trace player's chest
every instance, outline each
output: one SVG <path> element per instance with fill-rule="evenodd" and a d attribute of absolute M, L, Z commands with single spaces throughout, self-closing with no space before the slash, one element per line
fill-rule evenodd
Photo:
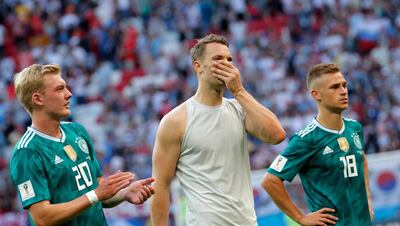
<path fill-rule="evenodd" d="M 82 190 L 94 184 L 96 178 L 94 164 L 94 162 L 89 153 L 87 143 L 78 138 L 73 140 L 67 140 L 63 143 L 60 143 L 49 145 L 44 158 L 47 176 L 51 182 L 50 186 L 54 188 L 62 188 L 64 184 L 69 184 L 74 189 Z"/>
<path fill-rule="evenodd" d="M 76 165 L 86 160 L 92 161 L 89 152 L 89 148 L 85 140 L 80 137 L 78 137 L 74 139 L 68 139 L 64 142 L 52 143 L 48 145 L 45 152 L 45 156 L 44 160 L 47 166 L 51 168 L 58 167 L 68 167 Z"/>
<path fill-rule="evenodd" d="M 194 120 L 188 125 L 184 138 L 184 144 L 189 147 L 193 147 L 197 149 L 215 150 L 219 150 L 224 149 L 229 147 L 227 146 L 232 146 L 242 145 L 245 138 L 245 132 L 244 123 L 235 115 L 225 113 L 227 114 L 221 114 L 210 116 L 202 115 Z"/>
<path fill-rule="evenodd" d="M 60 180 L 66 180 L 75 175 L 77 170 L 87 171 L 91 171 L 92 160 L 90 155 L 88 146 L 85 140 L 80 137 L 72 139 L 66 139 L 65 142 L 53 142 L 46 145 L 46 149 L 42 150 L 44 154 L 42 159 L 44 163 L 45 171 L 47 172 L 47 176 L 51 178 L 60 178 Z"/>
<path fill-rule="evenodd" d="M 336 171 L 343 172 L 344 177 L 349 177 L 358 175 L 359 168 L 362 167 L 363 161 L 363 157 L 362 144 L 359 135 L 356 133 L 349 133 L 351 134 L 339 135 L 333 135 L 327 139 L 319 146 L 313 159 L 311 163 L 312 166 L 328 171 Z"/>

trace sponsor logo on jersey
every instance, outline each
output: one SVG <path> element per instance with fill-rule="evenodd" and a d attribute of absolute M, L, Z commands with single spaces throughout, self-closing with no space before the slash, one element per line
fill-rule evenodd
<path fill-rule="evenodd" d="M 26 201 L 28 199 L 35 197 L 35 193 L 31 182 L 29 179 L 28 181 L 24 182 L 23 183 L 18 185 L 18 187 L 21 198 L 22 201 Z"/>
<path fill-rule="evenodd" d="M 278 155 L 273 162 L 270 167 L 271 168 L 277 171 L 277 172 L 281 172 L 285 165 L 287 161 L 287 158 L 284 157 L 280 155 Z"/>
<path fill-rule="evenodd" d="M 58 164 L 64 161 L 65 160 L 61 159 L 58 155 L 55 155 L 55 164 Z"/>
<path fill-rule="evenodd" d="M 78 137 L 75 141 L 75 143 L 77 143 L 81 150 L 87 154 L 89 154 L 89 151 L 88 146 L 86 142 L 82 137 Z"/>
<path fill-rule="evenodd" d="M 352 134 L 354 143 L 358 149 L 362 149 L 362 145 L 358 134 L 356 133 L 354 133 Z"/>
<path fill-rule="evenodd" d="M 322 154 L 325 155 L 333 152 L 333 150 L 328 146 L 326 146 Z"/>
<path fill-rule="evenodd" d="M 64 150 L 68 156 L 72 161 L 76 161 L 77 155 L 75 151 L 71 145 L 67 145 L 65 146 L 64 146 L 63 150 L 64 148 Z"/>
<path fill-rule="evenodd" d="M 347 137 L 341 137 L 337 139 L 339 146 L 342 151 L 347 152 L 349 149 L 349 144 L 346 138 Z"/>

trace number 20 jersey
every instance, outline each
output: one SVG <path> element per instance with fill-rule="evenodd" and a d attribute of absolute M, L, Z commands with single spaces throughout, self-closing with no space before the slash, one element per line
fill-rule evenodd
<path fill-rule="evenodd" d="M 366 191 L 363 164 L 364 160 L 363 155 L 363 137 L 362 126 L 357 121 L 348 119 L 343 119 L 343 128 L 339 131 L 332 130 L 325 127 L 315 120 L 305 128 L 291 137 L 288 147 L 275 159 L 268 170 L 268 172 L 273 174 L 284 180 L 291 181 L 298 172 L 306 195 L 307 203 L 310 211 L 314 212 L 325 207 L 335 209 L 335 213 L 331 214 L 338 217 L 337 226 L 366 226 L 371 225 Z"/>
<path fill-rule="evenodd" d="M 93 144 L 86 130 L 79 124 L 73 123 L 61 122 L 60 129 L 62 135 L 61 139 L 49 136 L 29 126 L 27 131 L 16 144 L 12 156 L 10 166 L 10 171 L 11 177 L 17 189 L 22 206 L 26 209 L 33 204 L 42 201 L 47 200 L 52 204 L 67 202 L 77 198 L 94 189 L 98 186 L 97 177 L 103 176 L 93 148 Z M 63 225 L 107 225 L 100 201 Z M 31 224 L 34 224 L 30 217 Z"/>

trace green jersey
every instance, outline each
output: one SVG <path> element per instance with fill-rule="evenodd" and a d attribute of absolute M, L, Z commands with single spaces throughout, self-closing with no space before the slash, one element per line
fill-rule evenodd
<path fill-rule="evenodd" d="M 274 161 L 268 170 L 268 172 L 277 176 L 284 180 L 291 181 L 298 172 L 306 195 L 307 203 L 310 211 L 314 212 L 325 207 L 335 209 L 334 215 L 338 217 L 337 226 L 366 226 L 371 225 L 365 183 L 363 163 L 363 136 L 362 127 L 357 121 L 348 119 L 343 119 L 343 128 L 339 131 L 332 130 L 323 126 L 315 120 L 304 129 L 292 136 L 288 146 Z"/>
<path fill-rule="evenodd" d="M 60 129 L 62 135 L 61 139 L 49 136 L 29 126 L 27 131 L 17 143 L 14 149 L 10 165 L 10 171 L 11 177 L 17 189 L 23 208 L 27 209 L 33 204 L 42 201 L 47 200 L 52 204 L 67 202 L 77 198 L 94 189 L 98 186 L 97 177 L 103 176 L 93 148 L 93 144 L 86 130 L 79 124 L 73 123 L 61 122 Z M 103 212 L 101 202 L 98 202 L 63 225 L 78 225 L 82 226 L 91 225 L 108 225 Z M 35 225 L 31 218 L 30 219 L 32 225 Z"/>

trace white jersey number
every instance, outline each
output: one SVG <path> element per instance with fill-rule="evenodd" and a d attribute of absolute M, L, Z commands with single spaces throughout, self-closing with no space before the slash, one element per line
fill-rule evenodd
<path fill-rule="evenodd" d="M 354 177 L 358 176 L 358 173 L 357 168 L 355 155 L 348 155 L 350 156 L 340 157 L 340 159 L 344 165 L 344 177 L 346 178 L 350 177 Z"/>
<path fill-rule="evenodd" d="M 78 190 L 80 191 L 92 185 L 93 183 L 93 182 L 90 170 L 87 162 L 86 161 L 84 162 L 79 164 L 78 166 L 75 166 L 71 169 L 76 173 L 75 177 L 77 186 L 78 186 Z M 83 177 L 83 182 L 82 180 Z M 82 182 L 84 183 L 81 183 Z"/>

